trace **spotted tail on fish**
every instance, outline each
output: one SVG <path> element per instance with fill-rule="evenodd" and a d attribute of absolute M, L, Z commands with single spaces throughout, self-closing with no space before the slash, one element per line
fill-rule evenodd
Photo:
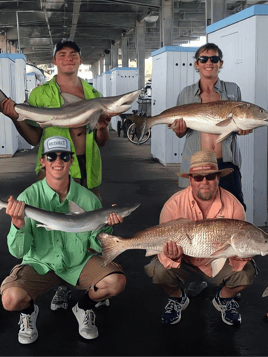
<path fill-rule="evenodd" d="M 138 141 L 141 141 L 144 136 L 148 131 L 150 129 L 152 120 L 150 119 L 153 117 L 149 117 L 141 116 L 134 115 L 130 117 L 130 121 L 131 120 L 135 123 L 137 135 L 138 137 Z"/>
<path fill-rule="evenodd" d="M 123 239 L 119 237 L 107 234 L 108 233 L 100 233 L 98 236 L 99 241 L 101 242 L 102 248 L 102 257 L 104 261 L 103 266 L 105 266 L 115 259 L 115 258 L 127 249 L 129 249 L 125 246 L 127 239 Z"/>
<path fill-rule="evenodd" d="M 139 233 L 135 234 L 132 238 L 123 238 L 116 236 L 110 235 L 106 233 L 100 233 L 97 238 L 98 238 L 101 244 L 102 248 L 102 256 L 104 261 L 103 266 L 107 265 L 119 255 L 125 251 L 131 249 L 142 249 L 146 250 L 146 256 L 149 256 L 157 254 L 162 251 L 163 242 L 160 242 L 160 244 L 152 242 L 152 239 L 148 236 L 141 240 Z"/>

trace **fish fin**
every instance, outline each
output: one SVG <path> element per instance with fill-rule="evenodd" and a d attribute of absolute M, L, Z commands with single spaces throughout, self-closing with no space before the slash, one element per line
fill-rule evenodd
<path fill-rule="evenodd" d="M 154 250 L 146 250 L 146 254 L 145 255 L 146 257 L 158 254 L 160 253 L 160 251 Z"/>
<path fill-rule="evenodd" d="M 102 254 L 103 262 L 102 266 L 105 266 L 111 262 L 120 254 L 126 249 L 119 244 L 123 241 L 120 237 L 113 236 L 106 233 L 100 233 L 97 237 L 101 244 L 102 248 Z"/>
<path fill-rule="evenodd" d="M 50 227 L 44 224 L 37 224 L 36 227 L 41 228 L 39 227 L 44 228 L 48 231 L 51 231 L 53 229 L 49 228 Z"/>
<path fill-rule="evenodd" d="M 220 271 L 223 267 L 226 261 L 226 258 L 217 258 L 219 259 L 212 260 L 211 263 L 212 273 L 212 277 L 215 277 Z"/>
<path fill-rule="evenodd" d="M 174 119 L 174 121 L 171 125 L 167 126 L 169 128 L 167 129 L 172 129 L 176 126 L 175 121 Z M 177 120 L 184 119 L 182 118 L 178 118 Z"/>
<path fill-rule="evenodd" d="M 79 206 L 74 202 L 73 201 L 69 201 L 69 213 L 67 213 L 68 215 L 73 214 L 78 214 L 85 213 L 85 210 Z"/>
<path fill-rule="evenodd" d="M 94 229 L 91 231 L 95 231 L 94 232 L 99 230 L 103 227 L 109 222 L 107 221 L 104 222 L 100 224 Z"/>
<path fill-rule="evenodd" d="M 233 120 L 233 118 L 232 113 L 230 113 L 227 118 L 228 119 L 225 119 L 217 123 L 215 126 L 221 127 L 228 126 Z"/>
<path fill-rule="evenodd" d="M 95 112 L 90 115 L 90 122 L 86 125 L 88 125 L 89 131 L 93 131 L 96 126 L 98 121 L 100 117 L 103 112 L 103 110 L 101 109 Z"/>
<path fill-rule="evenodd" d="M 158 226 L 171 226 L 181 224 L 185 224 L 190 222 L 190 220 L 185 218 L 180 218 L 172 221 L 170 221 L 163 223 L 162 223 Z"/>
<path fill-rule="evenodd" d="M 225 132 L 219 135 L 219 136 L 215 142 L 218 143 L 222 141 L 228 137 L 232 132 L 233 131 L 229 131 Z"/>
<path fill-rule="evenodd" d="M 0 103 L 7 98 L 8 98 L 2 90 L 0 90 Z"/>
<path fill-rule="evenodd" d="M 63 96 L 64 101 L 64 105 L 62 107 L 65 105 L 72 103 L 79 102 L 77 101 L 82 101 L 83 99 L 74 95 L 67 93 L 61 93 L 62 98 Z"/>
<path fill-rule="evenodd" d="M 262 297 L 267 297 L 268 295 L 268 286 L 264 291 L 262 295 Z"/>

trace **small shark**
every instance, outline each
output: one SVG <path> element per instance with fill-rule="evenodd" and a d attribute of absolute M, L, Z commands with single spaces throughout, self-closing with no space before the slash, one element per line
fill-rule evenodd
<path fill-rule="evenodd" d="M 29 119 L 38 123 L 40 127 L 44 128 L 52 126 L 61 127 L 74 128 L 88 125 L 91 132 L 95 128 L 101 114 L 106 114 L 111 117 L 118 115 L 130 109 L 133 103 L 138 97 L 140 93 L 140 90 L 136 90 L 122 95 L 110 97 L 101 97 L 88 100 L 86 99 L 81 99 L 69 94 L 64 94 L 62 95 L 65 100 L 64 105 L 59 108 L 40 108 L 31 106 L 28 104 L 15 104 L 14 110 L 19 114 L 18 121 L 23 121 Z M 7 97 L 0 89 L 0 104 Z"/>
<path fill-rule="evenodd" d="M 123 217 L 128 216 L 141 205 L 139 203 L 130 205 L 130 204 L 120 208 L 115 205 L 110 208 L 103 208 L 92 211 L 85 211 L 74 202 L 70 201 L 69 204 L 69 208 L 70 212 L 68 214 L 51 212 L 25 204 L 25 215 L 34 220 L 42 224 L 37 224 L 37 227 L 42 227 L 48 230 L 56 230 L 66 232 L 75 232 L 77 233 L 91 231 L 96 231 L 98 230 L 107 224 L 109 215 L 115 213 Z M 7 207 L 7 203 L 0 200 L 0 210 Z"/>

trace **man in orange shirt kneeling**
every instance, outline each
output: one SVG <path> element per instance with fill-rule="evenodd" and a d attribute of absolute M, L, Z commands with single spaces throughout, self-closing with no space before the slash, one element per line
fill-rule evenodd
<path fill-rule="evenodd" d="M 189 299 L 181 285 L 194 276 L 196 280 L 206 279 L 210 283 L 220 286 L 213 302 L 214 307 L 221 312 L 222 319 L 227 325 L 241 324 L 241 316 L 237 310 L 239 306 L 234 297 L 251 284 L 257 272 L 256 263 L 251 259 L 241 259 L 237 257 L 229 258 L 219 273 L 212 279 L 211 274 L 211 266 L 207 259 L 190 257 L 183 254 L 182 248 L 174 242 L 169 241 L 164 244 L 163 251 L 148 264 L 145 268 L 147 275 L 153 278 L 153 283 L 158 284 L 169 295 L 168 302 L 162 315 L 162 324 L 177 324 L 181 318 L 181 311 L 186 309 L 189 303 Z M 245 220 L 245 212 L 241 203 L 229 192 L 219 186 L 219 178 L 231 173 L 234 169 L 228 168 L 219 171 L 216 157 L 214 153 L 200 151 L 192 155 L 189 173 L 177 174 L 190 180 L 190 186 L 174 194 L 165 204 L 160 215 L 160 224 L 181 218 L 185 218 L 194 221 L 205 219 L 226 218 L 240 220 Z"/>

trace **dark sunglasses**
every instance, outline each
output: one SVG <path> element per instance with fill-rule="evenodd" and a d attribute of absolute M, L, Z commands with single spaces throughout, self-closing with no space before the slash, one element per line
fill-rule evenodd
<path fill-rule="evenodd" d="M 54 152 L 49 153 L 45 154 L 46 157 L 49 162 L 52 162 L 56 160 L 58 156 L 61 160 L 65 162 L 69 162 L 72 158 L 72 153 L 65 152 L 61 152 L 59 155 Z"/>
<path fill-rule="evenodd" d="M 206 178 L 206 180 L 211 181 L 215 180 L 217 176 L 217 173 L 211 173 L 213 174 L 209 174 L 204 176 L 203 175 L 193 176 L 191 174 L 191 176 L 196 182 L 200 182 L 203 181 L 204 178 Z"/>
<path fill-rule="evenodd" d="M 200 56 L 199 58 L 198 56 L 197 62 L 199 59 L 200 63 L 207 63 L 208 59 L 210 59 L 211 63 L 217 63 L 222 60 L 221 59 L 219 56 Z"/>

